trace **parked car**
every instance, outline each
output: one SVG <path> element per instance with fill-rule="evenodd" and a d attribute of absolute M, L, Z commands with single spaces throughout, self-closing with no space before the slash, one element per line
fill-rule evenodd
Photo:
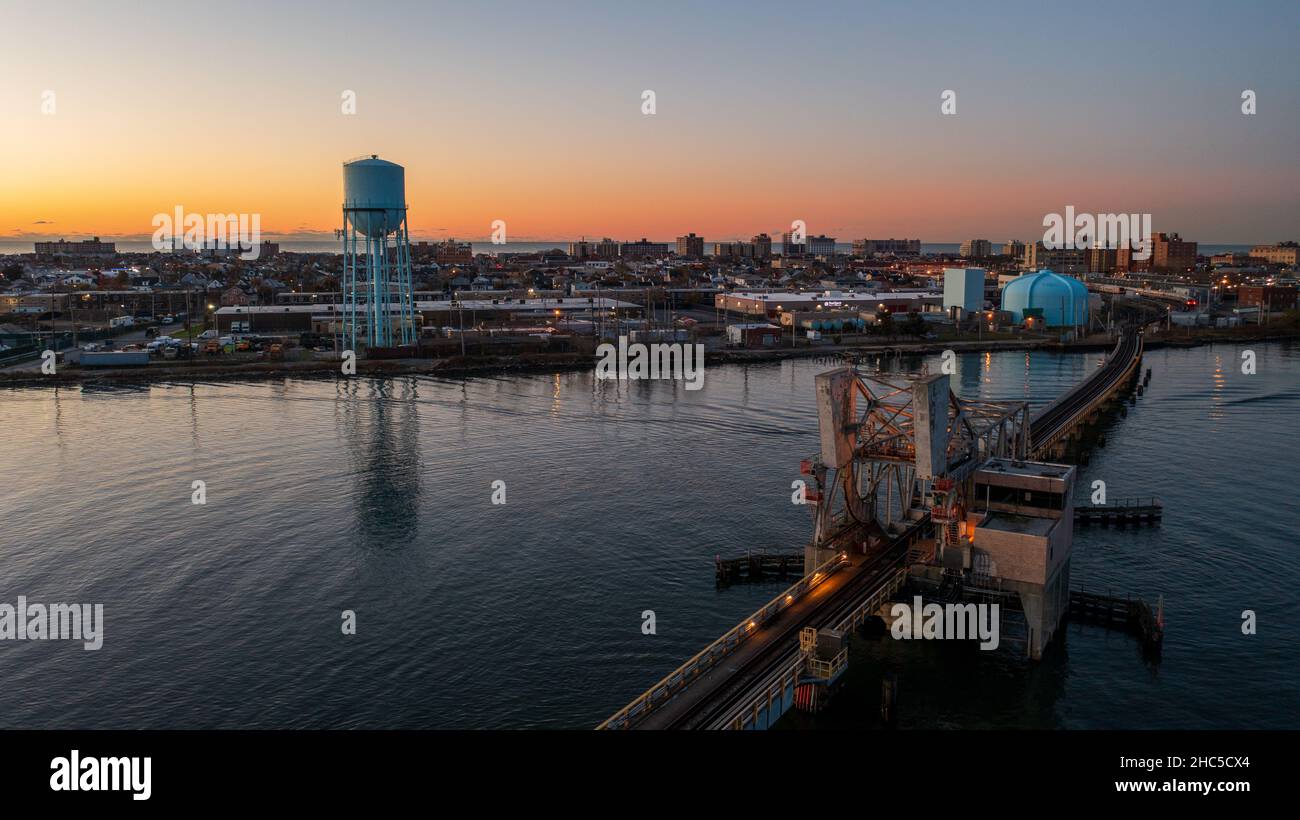
<path fill-rule="evenodd" d="M 276 343 L 278 344 L 272 344 L 269 349 L 269 358 L 273 360 L 283 360 L 283 345 Z"/>
<path fill-rule="evenodd" d="M 222 345 L 215 339 L 209 339 L 204 346 L 203 351 L 206 355 L 219 355 L 222 351 Z"/>
<path fill-rule="evenodd" d="M 210 329 L 204 331 L 198 335 L 198 338 L 203 340 L 214 339 L 218 338 L 220 335 L 219 331 L 215 329 Z"/>

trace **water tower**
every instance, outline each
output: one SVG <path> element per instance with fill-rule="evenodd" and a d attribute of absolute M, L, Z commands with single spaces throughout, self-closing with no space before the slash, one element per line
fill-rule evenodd
<path fill-rule="evenodd" d="M 416 338 L 408 224 L 407 225 L 403 167 L 372 155 L 344 163 L 343 241 L 344 245 L 343 300 L 345 345 L 356 351 L 359 337 L 370 347 L 386 347 L 414 342 Z"/>

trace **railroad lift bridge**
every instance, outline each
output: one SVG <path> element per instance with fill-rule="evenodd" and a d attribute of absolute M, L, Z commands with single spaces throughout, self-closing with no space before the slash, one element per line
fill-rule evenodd
<path fill-rule="evenodd" d="M 937 525 L 935 551 L 958 547 L 966 531 L 960 512 L 967 508 L 974 473 L 992 457 L 1021 463 L 1028 460 L 1030 420 L 1028 403 L 965 400 L 951 391 L 947 374 L 888 378 L 843 367 L 817 375 L 815 383 L 822 451 L 816 458 L 802 462 L 801 471 L 815 483 L 807 498 L 815 504 L 813 537 L 805 549 L 805 566 L 818 566 L 838 554 L 871 552 L 915 528 L 927 518 Z"/>
<path fill-rule="evenodd" d="M 1034 459 L 1059 457 L 1078 430 L 1137 380 L 1142 352 L 1141 328 L 1129 327 L 1100 368 L 1060 398 L 1031 415 L 1028 403 L 970 400 L 953 394 L 946 373 L 893 376 L 842 367 L 817 375 L 815 385 L 820 437 L 820 454 L 801 463 L 813 516 L 813 536 L 805 547 L 805 576 L 602 723 L 599 728 L 767 728 L 792 707 L 816 710 L 818 697 L 832 688 L 847 667 L 847 633 L 872 616 L 886 617 L 891 599 L 910 582 L 940 600 L 1000 602 L 1023 614 L 1025 655 L 1038 659 L 1070 610 L 1069 569 L 1074 517 L 1072 496 L 1076 467 Z"/>

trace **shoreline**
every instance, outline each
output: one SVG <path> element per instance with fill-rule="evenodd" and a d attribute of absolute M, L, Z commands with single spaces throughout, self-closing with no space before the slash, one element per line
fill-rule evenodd
<path fill-rule="evenodd" d="M 51 376 L 32 371 L 0 373 L 0 386 L 13 388 L 125 382 L 143 382 L 255 380 L 300 376 L 340 375 L 338 360 L 319 360 L 308 362 L 249 362 L 187 366 L 152 364 L 148 366 L 94 370 L 64 370 Z M 795 359 L 890 354 L 915 356 L 941 353 L 946 350 L 961 352 L 1002 352 L 1024 350 L 1045 350 L 1064 353 L 1107 352 L 1112 345 L 1104 342 L 1063 343 L 1046 339 L 978 341 L 877 343 L 858 345 L 832 345 L 783 349 L 727 350 L 705 352 L 706 365 L 761 364 Z M 471 358 L 358 360 L 356 376 L 388 376 L 417 375 L 461 377 L 519 373 L 555 373 L 594 368 L 594 355 L 566 353 L 562 354 L 530 354 L 522 356 Z M 1286 332 L 1254 335 L 1204 334 L 1187 338 L 1152 338 L 1144 345 L 1148 351 L 1166 347 L 1187 348 L 1224 343 L 1276 342 L 1300 339 L 1300 329 Z"/>

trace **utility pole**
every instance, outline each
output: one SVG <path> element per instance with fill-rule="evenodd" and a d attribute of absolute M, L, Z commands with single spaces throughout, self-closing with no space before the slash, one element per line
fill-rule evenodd
<path fill-rule="evenodd" d="M 460 338 L 462 351 L 462 357 L 466 357 L 466 345 L 464 333 L 463 316 L 463 303 L 457 298 L 457 305 L 459 321 Z"/>

